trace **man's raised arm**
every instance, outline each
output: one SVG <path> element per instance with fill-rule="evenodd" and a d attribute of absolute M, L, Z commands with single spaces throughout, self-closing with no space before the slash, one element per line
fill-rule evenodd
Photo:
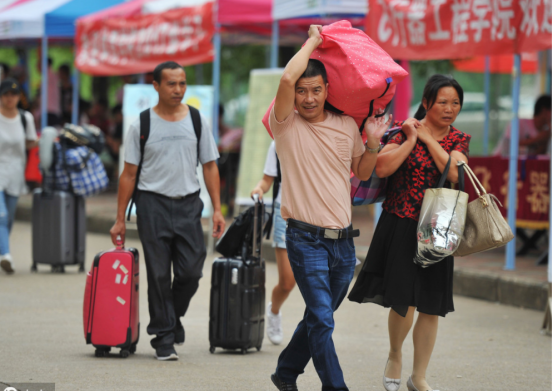
<path fill-rule="evenodd" d="M 281 78 L 275 101 L 274 110 L 277 121 L 281 122 L 285 120 L 294 108 L 295 92 L 295 84 L 307 68 L 310 56 L 315 49 L 321 44 L 322 40 L 321 36 L 322 26 L 316 25 L 311 25 L 309 31 L 309 39 L 297 54 L 290 60 L 285 69 Z"/>

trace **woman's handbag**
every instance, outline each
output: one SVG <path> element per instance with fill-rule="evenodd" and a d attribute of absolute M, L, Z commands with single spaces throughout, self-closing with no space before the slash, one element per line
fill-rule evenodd
<path fill-rule="evenodd" d="M 424 268 L 439 262 L 445 258 L 454 254 L 460 243 L 464 232 L 468 199 L 468 194 L 464 192 L 464 182 L 460 179 L 459 190 L 443 188 L 450 168 L 451 158 L 449 159 L 436 188 L 426 189 L 421 209 L 417 232 L 417 248 L 414 262 Z M 459 178 L 463 178 L 463 167 L 458 165 Z"/>
<path fill-rule="evenodd" d="M 514 238 L 514 235 L 498 207 L 497 203 L 503 206 L 498 199 L 492 194 L 488 194 L 469 166 L 462 162 L 461 164 L 467 173 L 479 197 L 468 204 L 466 222 L 465 228 L 460 245 L 453 256 L 464 256 L 496 248 L 505 245 Z"/>

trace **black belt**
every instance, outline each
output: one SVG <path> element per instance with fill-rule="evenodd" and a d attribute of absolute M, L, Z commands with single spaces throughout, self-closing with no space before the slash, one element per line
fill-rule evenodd
<path fill-rule="evenodd" d="M 287 227 L 296 228 L 310 233 L 317 234 L 322 237 L 329 239 L 341 239 L 359 237 L 361 232 L 357 229 L 356 230 L 352 229 L 352 226 L 342 229 L 334 229 L 324 228 L 313 225 L 289 218 L 287 221 Z"/>
<path fill-rule="evenodd" d="M 200 194 L 200 190 L 197 191 L 193 193 L 188 194 L 184 196 L 169 196 L 162 194 L 150 191 L 141 190 L 139 189 L 140 192 L 148 193 L 163 197 L 168 199 L 175 200 L 181 200 L 189 198 L 198 196 Z"/>

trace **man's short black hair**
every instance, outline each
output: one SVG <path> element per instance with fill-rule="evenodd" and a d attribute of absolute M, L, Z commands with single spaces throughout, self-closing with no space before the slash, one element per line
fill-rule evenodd
<path fill-rule="evenodd" d="M 538 116 L 544 109 L 552 111 L 552 100 L 551 95 L 541 95 L 537 100 L 534 107 L 534 116 Z"/>
<path fill-rule="evenodd" d="M 177 63 L 173 61 L 168 61 L 158 65 L 154 70 L 153 74 L 153 78 L 158 84 L 161 83 L 162 74 L 163 70 L 168 69 L 172 69 L 170 70 L 181 68 L 182 70 L 182 66 Z"/>
<path fill-rule="evenodd" d="M 320 76 L 322 77 L 325 84 L 328 83 L 326 70 L 324 65 L 321 61 L 313 59 L 309 59 L 308 65 L 306 69 L 299 79 L 306 78 L 310 78 Z"/>

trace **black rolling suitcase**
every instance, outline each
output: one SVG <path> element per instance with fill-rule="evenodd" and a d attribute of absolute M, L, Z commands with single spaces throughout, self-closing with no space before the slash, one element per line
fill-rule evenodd
<path fill-rule="evenodd" d="M 84 273 L 86 229 L 85 199 L 64 191 L 57 190 L 45 192 L 41 189 L 36 189 L 33 194 L 32 221 L 32 246 L 33 260 L 32 271 L 37 271 L 37 264 L 51 264 L 54 272 L 63 272 L 66 265 L 79 265 L 79 271 Z"/>
<path fill-rule="evenodd" d="M 243 355 L 251 348 L 261 349 L 264 334 L 265 294 L 265 263 L 261 258 L 261 244 L 264 208 L 262 202 L 256 202 L 253 226 L 251 232 L 247 237 L 242 256 L 230 258 L 219 258 L 213 261 L 210 300 L 210 313 L 209 330 L 210 352 L 214 353 L 216 347 L 232 350 L 240 349 Z"/>

